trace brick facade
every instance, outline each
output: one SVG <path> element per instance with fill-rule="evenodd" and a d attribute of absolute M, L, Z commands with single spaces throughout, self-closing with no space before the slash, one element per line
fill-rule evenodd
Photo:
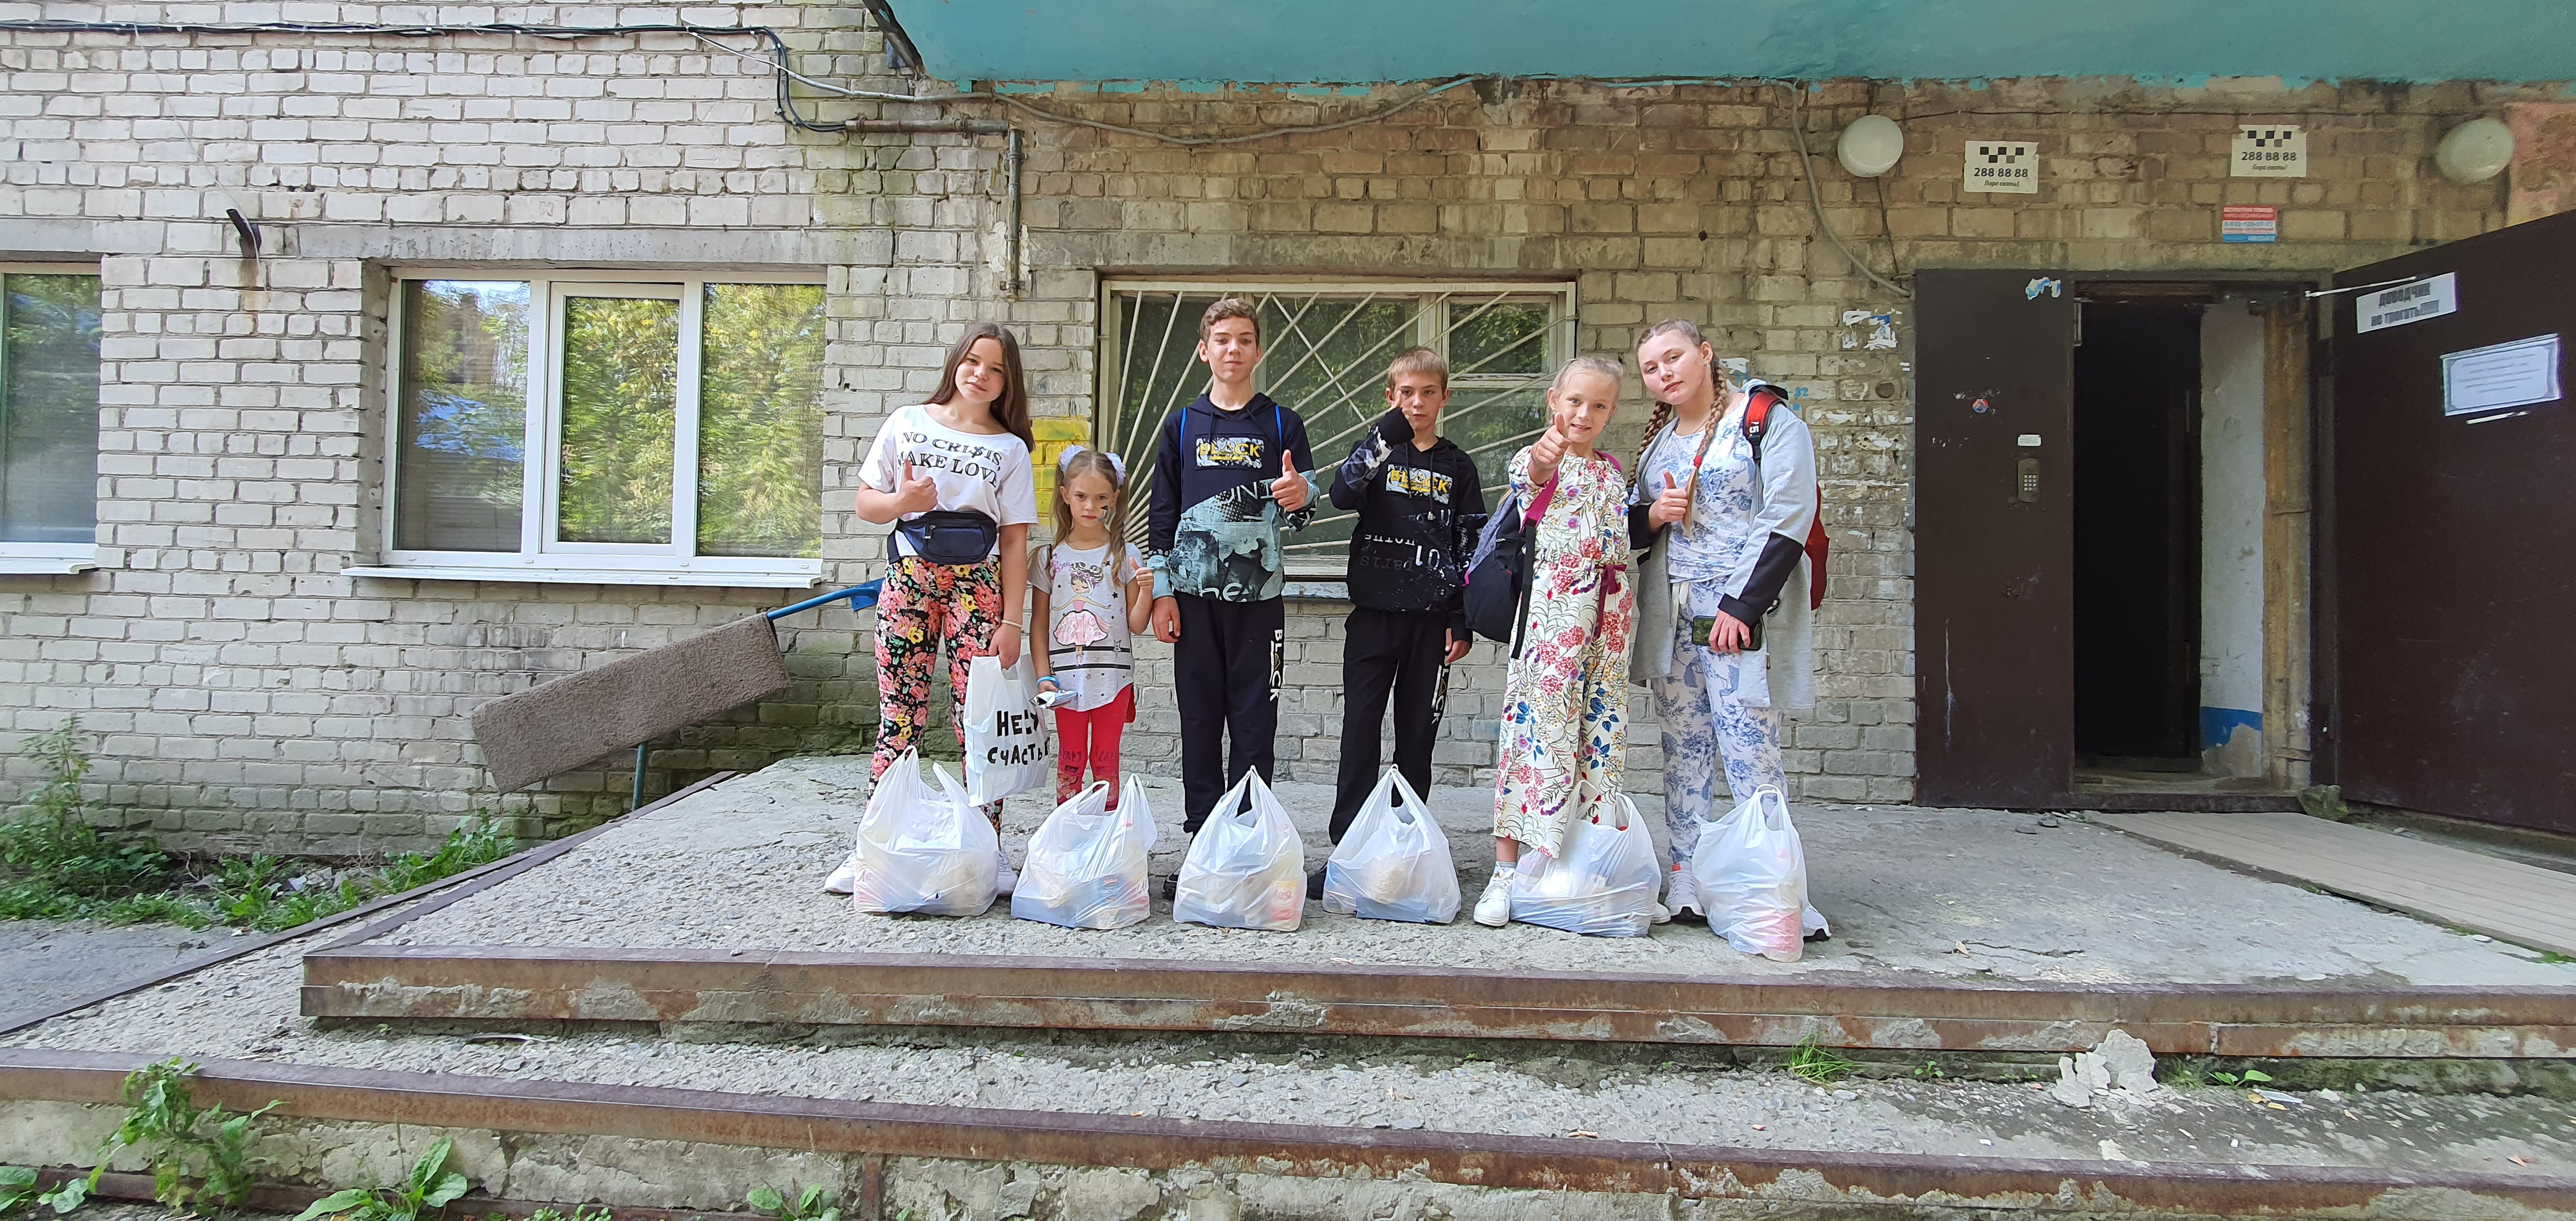
<path fill-rule="evenodd" d="M 530 832 L 555 832 L 624 808 L 618 763 L 523 797 L 489 795 L 464 720 L 475 703 L 784 601 L 776 591 L 360 579 L 339 574 L 381 548 L 389 266 L 827 269 L 830 318 L 824 529 L 827 586 L 875 576 L 884 543 L 847 510 L 856 464 L 888 409 L 923 397 L 962 322 L 996 316 L 1020 330 L 1041 415 L 1090 414 L 1103 274 L 1567 279 L 1578 286 L 1581 351 L 1622 355 L 1643 323 L 1681 315 L 1798 396 L 1817 434 L 1835 561 L 1818 633 L 1821 706 L 1794 723 L 1788 768 L 1804 797 L 1898 803 L 1912 798 L 1910 316 L 1817 234 L 1789 121 L 1803 112 L 1829 222 L 1878 269 L 1936 266 L 2320 272 L 2502 225 L 2506 184 L 2450 185 L 2430 163 L 2441 131 L 2513 94 L 2509 89 L 2215 82 L 2190 90 L 2101 81 L 2004 81 L 1980 87 L 1835 81 L 1797 107 L 1784 86 L 1496 82 L 1452 90 L 1375 124 L 1198 150 L 1040 120 L 982 101 L 946 110 L 1026 125 L 1026 291 L 1005 301 L 999 140 L 794 132 L 773 115 L 766 67 L 684 33 L 606 36 L 0 33 L 0 259 L 94 259 L 104 282 L 98 569 L 0 579 L 0 744 L 76 713 L 98 734 L 101 800 L 180 843 L 351 851 L 418 844 L 477 806 L 525 811 Z M 353 4 L 87 5 L 0 3 L 0 19 L 688 22 L 778 27 L 805 74 L 866 89 L 897 89 L 856 6 L 488 10 Z M 655 785 L 797 752 L 856 749 L 875 720 L 865 620 L 833 609 L 786 632 L 797 690 L 655 752 Z M 1194 134 L 1332 120 L 1412 92 L 1063 88 L 1016 97 L 1105 122 Z M 1338 735 L 1339 605 L 1293 605 L 1281 768 L 1296 779 L 1329 779 Z M 1439 758 L 1444 782 L 1469 783 L 1489 760 L 1502 674 L 1487 644 L 1456 675 Z M 2227 139 L 2238 118 L 2304 122 L 2313 167 L 2303 180 L 2229 179 Z M 1963 195 L 1962 141 L 1975 135 L 2038 140 L 2045 173 L 2038 196 Z M 1832 160 L 1834 133 L 1872 111 L 1904 120 L 1909 154 L 1881 184 L 1853 181 Z M 1177 770 L 1166 651 L 1149 645 L 1132 765 Z M 2221 244 L 2221 203 L 2277 204 L 2278 245 Z M 807 115 L 931 116 L 939 109 L 820 99 L 799 87 Z M 1631 784 L 1658 784 L 1650 702 L 1639 692 Z M 1900 347 L 1871 351 L 1842 314 L 1894 311 Z M 267 247 L 256 264 L 235 256 L 225 205 L 259 219 Z M 1633 452 L 1647 407 L 1633 385 L 1613 440 Z"/>

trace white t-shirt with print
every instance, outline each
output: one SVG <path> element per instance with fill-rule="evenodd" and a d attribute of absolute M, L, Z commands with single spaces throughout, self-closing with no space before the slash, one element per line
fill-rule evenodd
<path fill-rule="evenodd" d="M 1145 570 L 1142 557 L 1131 544 L 1118 543 L 1120 562 L 1112 564 L 1112 544 L 1079 550 L 1059 543 L 1048 548 L 1049 612 L 1053 619 L 1046 636 L 1050 668 L 1070 700 L 1058 706 L 1079 713 L 1108 705 L 1132 683 L 1133 659 L 1124 581 Z"/>
<path fill-rule="evenodd" d="M 1035 524 L 1037 515 L 1031 457 L 1025 444 L 1015 435 L 963 433 L 940 424 L 926 405 L 902 407 L 887 418 L 858 474 L 864 485 L 883 493 L 897 493 L 907 460 L 917 476 L 928 476 L 936 484 L 938 510 L 979 512 L 1003 526 Z M 893 541 L 897 556 L 914 555 L 913 547 L 898 533 Z"/>

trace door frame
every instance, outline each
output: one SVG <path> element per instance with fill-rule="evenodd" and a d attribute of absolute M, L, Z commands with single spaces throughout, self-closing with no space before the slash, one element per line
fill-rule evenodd
<path fill-rule="evenodd" d="M 2332 379 L 2318 375 L 2329 328 L 2328 299 L 2308 295 L 2332 289 L 2336 269 L 2105 269 L 2056 271 L 2079 310 L 2088 293 L 2168 300 L 2241 294 L 2265 306 L 2263 603 L 2265 780 L 2271 792 L 2259 794 L 2074 793 L 2072 773 L 2060 800 L 2034 809 L 2153 809 L 2240 812 L 2297 809 L 2289 795 L 2311 784 L 2332 782 L 2334 761 L 2324 730 L 2331 724 L 2332 658 L 2320 644 L 2333 629 L 2331 463 Z M 1927 270 L 1981 271 L 1984 267 L 1923 267 Z M 1924 523 L 1912 521 L 1918 541 Z"/>

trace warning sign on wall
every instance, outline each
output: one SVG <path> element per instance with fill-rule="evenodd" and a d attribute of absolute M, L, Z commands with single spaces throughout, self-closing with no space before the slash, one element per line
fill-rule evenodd
<path fill-rule="evenodd" d="M 2231 177 L 2279 177 L 2296 178 L 2306 176 L 2306 134 L 2301 127 L 2282 125 L 2241 125 L 2232 142 Z"/>
<path fill-rule="evenodd" d="M 2037 166 L 2035 142 L 1969 139 L 1965 146 L 1964 190 L 1971 192 L 2036 194 Z"/>
<path fill-rule="evenodd" d="M 2222 208 L 2222 241 L 2229 242 L 2274 243 L 2278 237 L 2278 209 L 2272 206 L 2229 205 Z"/>

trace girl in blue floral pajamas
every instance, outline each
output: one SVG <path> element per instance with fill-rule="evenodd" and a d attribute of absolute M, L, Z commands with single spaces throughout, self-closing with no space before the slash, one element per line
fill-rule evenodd
<path fill-rule="evenodd" d="M 1639 344 L 1639 369 L 1658 403 L 1639 462 L 1631 541 L 1651 546 L 1640 578 L 1640 621 L 1632 677 L 1648 685 L 1660 716 L 1673 877 L 1666 903 L 1678 919 L 1703 918 L 1689 861 L 1702 828 L 1767 785 L 1785 791 L 1783 711 L 1813 707 L 1812 616 L 1805 542 L 1818 506 L 1812 438 L 1797 414 L 1781 408 L 1768 413 L 1758 461 L 1742 426 L 1750 389 L 1731 386 L 1695 326 L 1679 320 L 1657 324 Z M 1694 632 L 1694 619 L 1711 625 L 1705 641 Z M 1718 779 L 1722 763 L 1727 801 L 1721 806 Z"/>

